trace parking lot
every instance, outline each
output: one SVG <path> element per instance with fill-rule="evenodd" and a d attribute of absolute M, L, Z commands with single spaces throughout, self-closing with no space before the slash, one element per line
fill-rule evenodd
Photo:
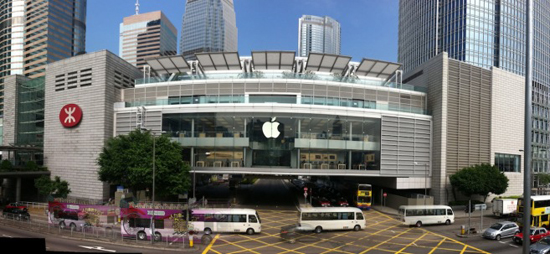
<path fill-rule="evenodd" d="M 242 234 L 220 234 L 215 236 L 215 240 L 202 253 L 489 253 L 449 237 L 434 233 L 423 228 L 405 227 L 392 217 L 377 211 L 364 211 L 368 228 L 357 232 L 353 231 L 342 231 L 324 232 L 320 234 L 306 234 L 299 237 L 295 243 L 284 242 L 278 235 L 282 226 L 294 224 L 297 222 L 297 211 L 258 210 L 262 223 L 262 233 L 250 236 Z"/>

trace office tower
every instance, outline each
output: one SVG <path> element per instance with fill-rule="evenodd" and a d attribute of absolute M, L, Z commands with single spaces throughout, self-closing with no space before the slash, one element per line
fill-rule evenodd
<path fill-rule="evenodd" d="M 120 57 L 139 68 L 146 64 L 145 59 L 153 57 L 172 55 L 177 54 L 177 30 L 165 15 L 160 11 L 152 12 L 125 17 L 120 25 L 119 53 Z"/>
<path fill-rule="evenodd" d="M 474 1 L 430 0 L 414 1 L 400 0 L 399 19 L 399 25 L 398 62 L 403 63 L 404 77 L 403 83 L 406 83 L 422 74 L 418 67 L 443 52 L 447 52 L 449 58 L 486 69 L 498 69 L 521 76 L 525 76 L 525 56 L 526 2 L 522 0 L 480 0 Z M 533 100 L 532 143 L 533 147 L 532 160 L 532 169 L 535 173 L 548 172 L 549 134 L 549 120 L 550 110 L 549 103 L 550 79 L 550 47 L 547 43 L 550 39 L 550 2 L 545 0 L 534 0 L 533 69 Z M 492 89 L 499 88 L 502 84 L 494 83 Z M 517 150 L 514 155 L 528 156 Z M 521 91 L 509 91 L 514 94 Z M 487 163 L 496 164 L 495 160 Z"/>
<path fill-rule="evenodd" d="M 340 45 L 341 31 L 339 22 L 327 16 L 321 17 L 309 15 L 303 15 L 299 20 L 299 33 L 298 48 L 299 56 L 307 57 L 310 52 L 330 54 L 334 54 L 339 55 L 341 46 Z"/>
<path fill-rule="evenodd" d="M 3 103 L 4 77 L 15 74 L 20 74 L 32 78 L 44 76 L 46 64 L 85 52 L 86 10 L 87 0 L 39 0 L 35 1 L 15 0 L 0 1 L 0 111 L 0 117 L 3 117 Z"/>
<path fill-rule="evenodd" d="M 182 25 L 182 31 L 180 45 L 180 54 L 187 59 L 195 59 L 195 53 L 206 52 L 236 52 L 238 49 L 238 31 L 236 25 L 236 21 L 233 0 L 187 0 Z"/>

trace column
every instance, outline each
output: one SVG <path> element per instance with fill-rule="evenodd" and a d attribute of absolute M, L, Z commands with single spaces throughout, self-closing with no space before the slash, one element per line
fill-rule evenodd
<path fill-rule="evenodd" d="M 21 179 L 19 176 L 16 181 L 16 197 L 15 201 L 17 202 L 21 201 Z"/>

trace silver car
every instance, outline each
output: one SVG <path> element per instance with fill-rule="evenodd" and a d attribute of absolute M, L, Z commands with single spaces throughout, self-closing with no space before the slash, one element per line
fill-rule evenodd
<path fill-rule="evenodd" d="M 501 238 L 513 237 L 518 231 L 519 233 L 519 228 L 517 224 L 513 222 L 507 221 L 503 221 L 505 222 L 499 222 L 494 224 L 490 227 L 484 231 L 483 236 L 484 238 L 493 239 L 500 241 Z"/>
<path fill-rule="evenodd" d="M 550 237 L 545 237 L 538 241 L 538 242 L 531 245 L 530 248 L 530 253 L 533 254 L 549 254 L 550 252 Z"/>

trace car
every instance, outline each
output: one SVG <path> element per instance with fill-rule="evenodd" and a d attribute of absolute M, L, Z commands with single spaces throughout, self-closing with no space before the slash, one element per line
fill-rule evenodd
<path fill-rule="evenodd" d="M 295 243 L 298 238 L 302 235 L 314 234 L 313 233 L 313 229 L 311 228 L 305 228 L 298 224 L 294 224 L 296 225 L 291 225 L 282 227 L 280 233 L 281 240 L 282 239 L 287 241 L 290 243 Z"/>
<path fill-rule="evenodd" d="M 6 206 L 3 210 L 2 215 L 4 218 L 8 218 L 18 220 L 30 220 L 30 215 L 28 212 L 27 208 L 24 206 L 13 206 L 9 205 L 11 206 Z"/>
<path fill-rule="evenodd" d="M 519 228 L 517 224 L 513 222 L 508 221 L 504 221 L 502 222 L 498 222 L 494 224 L 483 232 L 483 237 L 489 239 L 493 239 L 499 241 L 503 238 L 512 237 L 518 232 L 519 232 Z"/>
<path fill-rule="evenodd" d="M 340 197 L 336 198 L 333 202 L 333 206 L 338 207 L 348 207 L 349 205 L 348 201 L 344 198 L 343 197 Z"/>
<path fill-rule="evenodd" d="M 530 253 L 533 254 L 549 254 L 550 252 L 550 236 L 548 236 L 541 239 L 541 240 L 535 243 L 530 246 Z"/>
<path fill-rule="evenodd" d="M 27 209 L 27 207 L 20 203 L 16 202 L 15 203 L 11 203 L 6 206 L 5 208 L 14 208 L 23 209 Z"/>
<path fill-rule="evenodd" d="M 549 231 L 544 228 L 531 228 L 530 230 L 530 234 L 529 239 L 530 237 L 530 242 L 533 243 L 538 241 L 547 236 L 550 236 L 550 231 Z M 523 240 L 523 233 L 519 232 L 514 235 L 513 240 L 518 244 L 522 244 Z"/>
<path fill-rule="evenodd" d="M 317 205 L 321 207 L 330 207 L 331 205 L 330 201 L 327 198 L 323 197 L 317 197 L 316 200 Z"/>

